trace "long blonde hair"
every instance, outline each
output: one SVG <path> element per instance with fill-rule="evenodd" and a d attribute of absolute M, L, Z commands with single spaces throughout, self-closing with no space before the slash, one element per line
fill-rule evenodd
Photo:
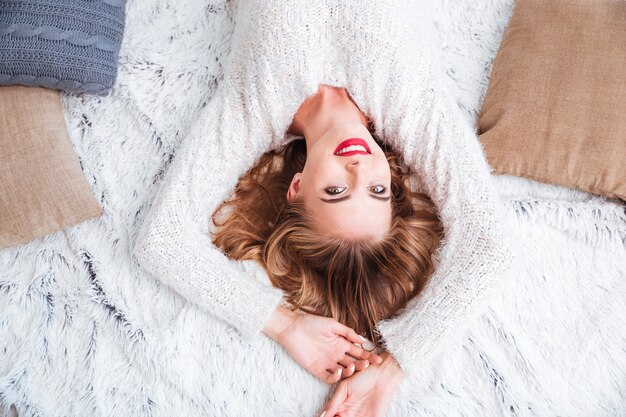
<path fill-rule="evenodd" d="M 324 237 L 312 229 L 304 205 L 300 202 L 288 202 L 285 195 L 295 173 L 302 171 L 306 158 L 305 140 L 294 140 L 280 150 L 265 153 L 253 168 L 240 178 L 232 198 L 220 205 L 211 218 L 218 229 L 213 238 L 215 244 L 231 259 L 257 261 L 264 267 L 272 284 L 284 291 L 286 300 L 292 309 L 334 318 L 380 346 L 382 340 L 376 329 L 376 322 L 394 316 L 423 288 L 434 267 L 432 257 L 442 235 L 441 224 L 430 200 L 426 195 L 412 191 L 409 182 L 410 173 L 399 156 L 381 143 L 391 168 L 392 220 L 390 230 L 382 239 L 346 240 Z"/>

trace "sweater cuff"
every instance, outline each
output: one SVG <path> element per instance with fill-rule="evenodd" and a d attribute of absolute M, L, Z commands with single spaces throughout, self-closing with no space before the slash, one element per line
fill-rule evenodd
<path fill-rule="evenodd" d="M 253 344 L 265 335 L 263 331 L 266 323 L 272 314 L 283 302 L 283 291 L 274 287 L 267 286 L 254 294 L 242 296 L 242 302 L 237 304 L 237 307 L 242 306 L 245 310 L 232 309 L 231 324 L 239 331 L 243 338 Z"/>
<path fill-rule="evenodd" d="M 450 338 L 446 336 L 444 329 L 436 328 L 429 319 L 415 316 L 421 314 L 416 306 L 418 299 L 414 299 L 412 303 L 408 304 L 402 315 L 379 321 L 377 325 L 378 332 L 382 338 L 383 348 L 391 354 L 407 375 L 417 372 L 429 363 L 438 353 Z"/>
<path fill-rule="evenodd" d="M 251 343 L 264 335 L 264 328 L 266 323 L 272 314 L 277 308 L 285 303 L 284 290 L 273 286 L 264 269 L 257 261 L 251 260 L 244 261 L 238 261 L 232 266 L 236 269 L 240 268 L 246 278 L 251 281 L 251 285 L 244 288 L 240 286 L 239 289 L 243 292 L 240 302 L 236 303 L 235 307 L 241 310 L 234 315 L 232 324 L 236 327 L 242 336 Z"/>

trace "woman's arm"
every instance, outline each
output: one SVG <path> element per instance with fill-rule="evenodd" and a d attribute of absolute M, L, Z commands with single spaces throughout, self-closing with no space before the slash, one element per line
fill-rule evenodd
<path fill-rule="evenodd" d="M 444 237 L 439 255 L 440 262 L 421 293 L 411 301 L 397 317 L 379 322 L 377 327 L 384 339 L 385 347 L 396 359 L 404 371 L 415 372 L 425 363 L 431 360 L 446 346 L 462 335 L 472 319 L 482 311 L 498 283 L 507 279 L 507 272 L 513 260 L 513 254 L 507 239 L 502 206 L 492 183 L 490 169 L 476 135 L 464 120 L 457 105 L 442 90 L 434 94 L 431 89 L 432 105 L 425 107 L 423 94 L 408 101 L 400 108 L 395 109 L 397 114 L 389 114 L 386 135 L 403 155 L 407 163 L 420 178 L 426 192 L 435 204 L 444 228 Z"/>
<path fill-rule="evenodd" d="M 245 112 L 218 87 L 212 99 L 200 113 L 187 138 L 181 143 L 139 232 L 134 249 L 134 254 L 141 267 L 174 289 L 188 300 L 211 312 L 237 329 L 246 340 L 259 336 L 267 320 L 280 304 L 283 294 L 281 290 L 259 280 L 264 272 L 250 263 L 244 266 L 254 271 L 246 271 L 242 263 L 230 260 L 213 244 L 209 234 L 210 216 L 220 203 L 226 199 L 240 177 L 262 153 L 272 137 L 272 132 L 264 130 L 262 125 L 245 119 Z M 251 125 L 255 131 L 249 131 Z"/>

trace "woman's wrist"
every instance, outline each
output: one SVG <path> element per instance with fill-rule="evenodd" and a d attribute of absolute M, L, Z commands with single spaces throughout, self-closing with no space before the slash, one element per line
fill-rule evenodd
<path fill-rule="evenodd" d="M 386 380 L 395 382 L 399 384 L 404 378 L 404 373 L 399 365 L 393 356 L 389 352 L 385 351 L 379 355 L 383 358 L 383 362 L 379 365 L 386 376 Z"/>
<path fill-rule="evenodd" d="M 266 322 L 263 330 L 269 337 L 278 342 L 279 337 L 284 330 L 290 326 L 294 319 L 297 314 L 281 305 L 273 311 L 269 318 Z"/>

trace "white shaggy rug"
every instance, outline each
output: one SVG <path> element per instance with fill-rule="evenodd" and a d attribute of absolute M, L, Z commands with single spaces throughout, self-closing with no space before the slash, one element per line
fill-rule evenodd
<path fill-rule="evenodd" d="M 116 86 L 108 96 L 63 96 L 63 105 L 70 134 L 85 174 L 106 213 L 101 217 L 24 245 L 0 251 L 0 405 L 0 415 L 39 416 L 317 416 L 333 391 L 305 371 L 268 337 L 251 347 L 240 340 L 236 331 L 186 301 L 137 268 L 129 255 L 140 222 L 179 143 L 200 108 L 213 92 L 228 50 L 232 26 L 225 2 L 210 0 L 131 0 L 128 5 L 127 24 Z M 387 416 L 626 416 L 626 217 L 624 205 L 589 194 L 509 176 L 495 177 L 514 229 L 517 254 L 522 261 L 520 269 L 464 335 L 415 378 L 405 379 L 393 400 Z M 435 0 L 433 6 L 440 10 L 437 26 L 442 37 L 449 85 L 473 126 L 485 92 L 491 65 L 513 6 L 513 0 Z"/>

